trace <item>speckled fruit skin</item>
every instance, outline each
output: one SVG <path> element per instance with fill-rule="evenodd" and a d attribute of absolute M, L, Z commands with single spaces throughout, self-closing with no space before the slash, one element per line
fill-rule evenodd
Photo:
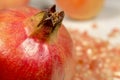
<path fill-rule="evenodd" d="M 25 28 L 27 24 L 24 23 L 25 20 L 30 17 L 34 15 L 40 11 L 31 7 L 21 7 L 19 8 L 14 8 L 2 10 L 0 12 L 0 80 L 64 80 L 62 79 L 66 80 L 70 79 L 72 74 L 73 66 L 72 64 L 74 63 L 72 59 L 72 41 L 68 33 L 63 25 L 59 28 L 56 40 L 53 42 L 48 44 L 47 42 L 41 42 L 37 41 L 33 38 L 31 38 L 28 36 L 26 31 Z"/>
<path fill-rule="evenodd" d="M 0 0 L 0 9 L 2 9 L 12 7 L 16 7 L 20 6 L 27 5 L 30 0 Z"/>

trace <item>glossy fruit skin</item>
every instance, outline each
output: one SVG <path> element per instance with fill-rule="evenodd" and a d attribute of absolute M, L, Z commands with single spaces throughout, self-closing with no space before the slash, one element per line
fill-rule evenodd
<path fill-rule="evenodd" d="M 1 16 L 0 14 L 0 80 L 61 80 L 65 79 L 66 80 L 70 78 L 71 78 L 73 67 L 75 67 L 71 64 L 74 63 L 72 59 L 72 41 L 67 31 L 63 25 L 62 25 L 58 31 L 57 37 L 55 41 L 55 42 L 50 43 L 44 42 L 40 42 L 37 40 L 28 36 L 26 31 L 25 29 L 25 25 L 27 25 L 23 22 L 28 18 L 34 15 L 39 12 L 39 10 L 29 7 L 23 7 L 19 8 L 14 8 L 2 10 L 0 12 Z M 69 72 L 69 73 L 67 72 L 68 70 Z"/>
<path fill-rule="evenodd" d="M 90 19 L 98 15 L 102 8 L 104 3 L 104 0 L 70 0 L 72 1 L 66 0 L 56 0 L 56 2 L 58 6 L 59 7 L 63 10 L 64 10 L 67 15 L 71 18 L 73 19 L 84 20 Z"/>
<path fill-rule="evenodd" d="M 0 0 L 0 9 L 9 8 L 10 7 L 14 7 L 23 6 L 28 4 L 29 0 Z"/>

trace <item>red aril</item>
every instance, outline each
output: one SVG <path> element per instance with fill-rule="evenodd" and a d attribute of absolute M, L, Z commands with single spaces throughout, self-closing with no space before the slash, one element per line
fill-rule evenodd
<path fill-rule="evenodd" d="M 0 62 L 0 80 L 64 80 L 69 80 L 72 76 L 74 67 L 73 63 L 72 52 L 72 41 L 67 31 L 63 25 L 61 25 L 62 20 L 64 16 L 64 12 L 56 12 L 55 10 L 55 6 L 53 6 L 53 7 L 47 10 L 43 11 L 40 12 L 39 10 L 29 7 L 24 7 L 11 9 L 1 10 L 0 13 Z"/>

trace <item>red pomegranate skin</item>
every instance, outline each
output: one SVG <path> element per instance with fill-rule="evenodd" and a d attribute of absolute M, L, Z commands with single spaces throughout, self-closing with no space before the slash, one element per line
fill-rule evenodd
<path fill-rule="evenodd" d="M 52 39 L 54 41 L 50 41 L 50 43 L 49 43 L 46 41 L 41 42 L 35 38 L 34 37 L 32 38 L 28 36 L 26 31 L 25 28 L 27 24 L 24 23 L 25 20 L 34 15 L 38 13 L 40 11 L 37 9 L 35 9 L 31 7 L 19 7 L 21 8 L 17 8 L 5 9 L 0 11 L 0 80 L 61 80 L 65 79 L 65 80 L 70 78 L 72 73 L 73 66 L 71 64 L 74 62 L 71 60 L 72 56 L 72 41 L 67 31 L 63 25 L 60 27 L 57 33 L 57 37 Z M 67 72 L 67 71 L 69 71 L 68 75 Z"/>

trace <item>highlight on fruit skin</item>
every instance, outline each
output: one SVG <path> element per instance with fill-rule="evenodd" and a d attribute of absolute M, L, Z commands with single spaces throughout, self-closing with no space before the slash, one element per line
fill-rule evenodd
<path fill-rule="evenodd" d="M 104 0 L 70 0 L 72 1 L 66 0 L 55 0 L 56 2 L 56 3 L 60 9 L 64 10 L 66 15 L 70 18 L 80 20 L 86 20 L 96 17 L 100 12 L 103 7 L 104 3 Z"/>
<path fill-rule="evenodd" d="M 61 12 L 56 12 L 55 10 L 55 6 L 47 10 L 45 10 L 41 11 L 32 7 L 24 6 L 21 7 L 5 9 L 5 11 L 3 10 L 0 11 L 0 80 L 64 80 L 69 80 L 71 79 L 73 74 L 74 74 L 74 60 L 72 54 L 73 56 L 73 45 L 72 40 L 68 32 L 62 23 L 63 18 L 65 13 Z"/>

